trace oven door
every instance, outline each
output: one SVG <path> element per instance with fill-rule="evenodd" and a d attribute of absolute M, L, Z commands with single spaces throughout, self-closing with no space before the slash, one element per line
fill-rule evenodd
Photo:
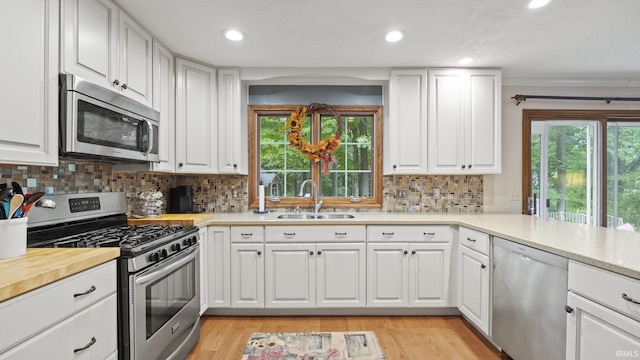
<path fill-rule="evenodd" d="M 130 310 L 131 358 L 136 360 L 157 359 L 161 354 L 164 356 L 179 348 L 185 337 L 184 331 L 193 331 L 194 324 L 199 327 L 199 246 L 194 246 L 185 252 L 159 263 L 148 269 L 130 276 L 130 287 L 133 291 Z"/>

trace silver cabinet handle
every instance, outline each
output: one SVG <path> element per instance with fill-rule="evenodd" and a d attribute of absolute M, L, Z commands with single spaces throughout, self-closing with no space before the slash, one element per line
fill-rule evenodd
<path fill-rule="evenodd" d="M 83 351 L 87 349 L 96 343 L 97 341 L 95 337 L 92 337 L 89 343 L 83 347 L 74 349 L 74 353 L 77 353 Z"/>
<path fill-rule="evenodd" d="M 639 304 L 640 306 L 640 301 L 634 299 L 630 297 L 625 293 L 623 293 L 622 296 L 623 299 L 629 302 L 631 302 L 635 304 Z"/>
<path fill-rule="evenodd" d="M 93 284 L 89 289 L 84 292 L 80 293 L 75 293 L 73 296 L 75 297 L 73 298 L 87 295 L 96 290 L 96 288 Z"/>
<path fill-rule="evenodd" d="M 472 242 L 476 242 L 476 239 L 473 239 L 468 237 L 465 239 Z"/>

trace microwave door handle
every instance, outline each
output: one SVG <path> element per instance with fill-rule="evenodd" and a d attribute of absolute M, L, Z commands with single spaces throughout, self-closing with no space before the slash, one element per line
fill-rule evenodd
<path fill-rule="evenodd" d="M 144 151 L 145 154 L 149 154 L 151 150 L 152 150 L 154 145 L 153 142 L 154 137 L 153 134 L 153 126 L 150 121 L 149 121 L 145 119 L 144 122 L 146 124 L 148 132 L 148 147 Z"/>

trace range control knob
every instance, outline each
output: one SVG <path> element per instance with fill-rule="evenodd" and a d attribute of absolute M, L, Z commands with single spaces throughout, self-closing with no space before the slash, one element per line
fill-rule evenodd
<path fill-rule="evenodd" d="M 149 255 L 149 260 L 152 262 L 156 262 L 160 260 L 160 256 L 159 252 L 155 252 Z"/>
<path fill-rule="evenodd" d="M 163 258 L 169 257 L 168 256 L 168 251 L 166 249 L 162 249 L 161 251 L 160 249 L 160 257 Z"/>
<path fill-rule="evenodd" d="M 174 243 L 171 247 L 172 250 L 178 252 L 181 250 L 181 245 L 178 243 Z"/>
<path fill-rule="evenodd" d="M 190 244 L 192 245 L 196 245 L 197 243 L 197 238 L 196 236 L 192 236 L 190 239 Z"/>
<path fill-rule="evenodd" d="M 189 238 L 185 238 L 183 241 L 183 245 L 187 246 L 191 245 L 190 240 Z"/>

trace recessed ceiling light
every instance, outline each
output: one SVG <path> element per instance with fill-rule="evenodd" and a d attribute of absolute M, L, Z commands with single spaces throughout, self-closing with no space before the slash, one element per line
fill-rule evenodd
<path fill-rule="evenodd" d="M 546 5 L 551 1 L 549 0 L 531 0 L 528 5 L 529 8 L 534 9 L 542 7 Z"/>
<path fill-rule="evenodd" d="M 390 31 L 385 34 L 385 40 L 388 42 L 395 42 L 399 41 L 403 38 L 405 33 L 403 31 L 397 30 L 392 30 L 394 31 Z"/>
<path fill-rule="evenodd" d="M 223 35 L 229 40 L 234 41 L 240 41 L 244 39 L 245 37 L 244 33 L 240 31 L 232 29 L 227 30 L 223 31 Z"/>
<path fill-rule="evenodd" d="M 459 60 L 460 65 L 461 64 L 469 64 L 473 62 L 474 60 L 474 59 L 470 57 L 466 57 Z"/>

